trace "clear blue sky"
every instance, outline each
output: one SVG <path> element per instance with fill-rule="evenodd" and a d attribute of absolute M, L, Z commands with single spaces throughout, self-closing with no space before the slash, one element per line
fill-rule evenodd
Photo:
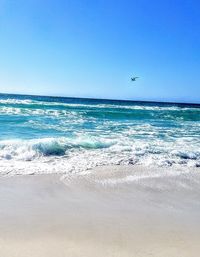
<path fill-rule="evenodd" d="M 0 0 L 0 92 L 38 94 L 119 99 L 131 99 L 194 102 L 200 102 L 200 0 L 194 0 L 79 0 Z M 132 74 L 141 77 L 137 82 L 131 84 L 130 79 Z"/>

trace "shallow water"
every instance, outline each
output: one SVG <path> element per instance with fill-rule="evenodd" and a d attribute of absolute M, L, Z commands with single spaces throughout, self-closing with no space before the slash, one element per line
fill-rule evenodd
<path fill-rule="evenodd" d="M 196 167 L 200 166 L 200 106 L 196 105 L 168 104 L 103 100 L 68 98 L 11 95 L 0 95 L 0 174 L 54 173 L 83 172 L 93 167 L 113 164 L 124 165 L 167 166 L 187 167 L 188 166 Z"/>

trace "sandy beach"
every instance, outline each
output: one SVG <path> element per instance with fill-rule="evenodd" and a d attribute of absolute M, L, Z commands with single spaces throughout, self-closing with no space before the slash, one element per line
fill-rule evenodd
<path fill-rule="evenodd" d="M 75 257 L 98 257 L 102 256 L 117 257 L 145 257 L 149 256 L 158 257 L 195 257 L 199 255 L 200 247 L 200 190 L 199 186 L 200 176 L 198 169 L 188 172 L 188 170 L 174 173 L 173 169 L 152 171 L 148 168 L 118 167 L 110 167 L 98 168 L 87 174 L 68 176 L 64 179 L 57 175 L 45 175 L 0 177 L 0 256 L 5 257 Z M 150 172 L 155 175 L 149 176 Z"/>
<path fill-rule="evenodd" d="M 200 257 L 200 58 L 200 0 L 166 1 L 131 0 L 119 1 L 92 0 L 28 1 L 0 0 L 0 257 Z"/>

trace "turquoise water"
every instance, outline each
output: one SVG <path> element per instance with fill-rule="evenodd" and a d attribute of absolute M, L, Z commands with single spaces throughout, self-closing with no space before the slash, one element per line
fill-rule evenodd
<path fill-rule="evenodd" d="M 196 167 L 200 166 L 200 106 L 196 105 L 168 104 L 103 100 L 68 98 L 10 95 L 0 95 L 0 171 L 2 174 L 51 173 L 64 173 L 85 171 L 96 166 L 115 164 L 120 165 L 170 166 L 191 166 Z"/>

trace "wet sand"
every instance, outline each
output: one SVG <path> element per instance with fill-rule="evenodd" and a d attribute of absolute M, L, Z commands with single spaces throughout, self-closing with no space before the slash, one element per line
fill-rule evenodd
<path fill-rule="evenodd" d="M 0 178 L 0 256 L 5 257 L 75 257 L 101 257 L 105 256 L 114 257 L 144 257 L 148 256 L 159 257 L 195 257 L 200 255 L 200 174 L 199 169 L 189 172 L 173 172 L 173 169 L 152 171 L 146 168 L 106 167 L 97 169 L 86 175 L 71 175 L 62 180 L 58 175 L 44 175 L 5 177 Z M 149 174 L 154 174 L 150 179 Z"/>

